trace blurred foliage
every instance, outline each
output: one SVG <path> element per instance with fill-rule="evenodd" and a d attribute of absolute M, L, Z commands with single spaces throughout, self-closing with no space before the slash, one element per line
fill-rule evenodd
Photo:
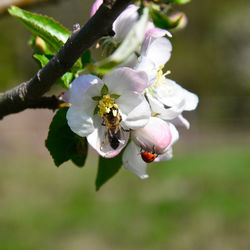
<path fill-rule="evenodd" d="M 217 250 L 226 249 L 231 250 L 248 248 L 248 241 L 249 229 L 247 222 L 250 207 L 249 200 L 249 165 L 250 157 L 246 145 L 239 140 L 235 143 L 227 146 L 217 145 L 212 148 L 200 147 L 192 152 L 188 151 L 180 156 L 179 151 L 175 150 L 177 157 L 166 163 L 154 164 L 149 167 L 150 178 L 143 181 L 123 169 L 97 193 L 94 192 L 92 179 L 96 173 L 96 164 L 92 160 L 82 170 L 72 167 L 68 162 L 59 170 L 51 166 L 48 161 L 25 155 L 9 158 L 1 154 L 0 183 L 0 201 L 1 205 L 0 222 L 0 249 L 29 249 L 44 250 L 50 249 L 61 250 L 100 249 L 104 250 L 121 249 L 155 249 L 161 250 L 166 248 L 178 250 L 182 249 L 189 250 L 199 249 L 206 250 Z"/>

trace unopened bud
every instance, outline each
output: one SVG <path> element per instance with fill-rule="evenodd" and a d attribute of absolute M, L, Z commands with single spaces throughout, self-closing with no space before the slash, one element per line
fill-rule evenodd
<path fill-rule="evenodd" d="M 45 53 L 46 53 L 47 47 L 47 46 L 44 40 L 38 36 L 36 36 L 35 40 L 35 44 L 34 44 L 36 49 L 40 51 L 38 52 Z"/>
<path fill-rule="evenodd" d="M 177 26 L 173 29 L 172 28 L 172 32 L 173 30 L 175 31 L 180 30 L 186 27 L 188 21 L 186 15 L 182 12 L 175 12 L 171 14 L 170 17 L 171 20 L 174 21 L 179 20 L 177 19 L 181 18 Z"/>
<path fill-rule="evenodd" d="M 151 117 L 150 120 L 145 127 L 132 131 L 132 138 L 136 145 L 143 149 L 145 151 L 154 153 L 158 155 L 163 154 L 172 141 L 172 134 L 167 122 L 164 121 L 159 118 L 155 117 Z"/>

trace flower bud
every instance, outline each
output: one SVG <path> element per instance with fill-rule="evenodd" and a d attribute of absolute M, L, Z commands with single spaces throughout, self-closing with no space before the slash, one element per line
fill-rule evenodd
<path fill-rule="evenodd" d="M 151 117 L 150 120 L 145 127 L 132 131 L 132 138 L 136 145 L 143 149 L 144 151 L 148 152 L 152 152 L 158 155 L 163 154 L 166 150 L 166 149 L 170 144 L 172 140 L 172 135 L 168 123 L 156 117 Z"/>
<path fill-rule="evenodd" d="M 36 36 L 34 46 L 35 44 L 35 47 L 38 51 L 42 53 L 46 53 L 47 47 L 47 46 L 44 40 L 38 36 Z"/>
<path fill-rule="evenodd" d="M 173 22 L 179 19 L 180 18 L 181 18 L 177 26 L 173 29 L 171 30 L 178 31 L 184 29 L 186 27 L 187 23 L 188 22 L 187 17 L 184 13 L 180 12 L 175 12 L 171 14 L 170 17 L 170 18 Z"/>

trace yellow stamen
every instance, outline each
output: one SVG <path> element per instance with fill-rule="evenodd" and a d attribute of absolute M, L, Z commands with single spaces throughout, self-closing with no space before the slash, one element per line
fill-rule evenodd
<path fill-rule="evenodd" d="M 118 105 L 116 104 L 115 103 L 115 99 L 109 96 L 111 95 L 107 94 L 108 95 L 104 95 L 100 101 L 99 100 L 98 107 L 99 109 L 98 114 L 101 118 L 105 113 L 109 113 L 112 108 L 118 109 Z M 114 112 L 113 115 L 115 116 Z"/>
<path fill-rule="evenodd" d="M 160 85 L 165 83 L 165 76 L 170 74 L 171 73 L 168 69 L 168 71 L 164 73 L 163 72 L 164 65 L 162 65 L 157 72 L 157 78 L 155 84 L 156 88 L 157 87 Z"/>

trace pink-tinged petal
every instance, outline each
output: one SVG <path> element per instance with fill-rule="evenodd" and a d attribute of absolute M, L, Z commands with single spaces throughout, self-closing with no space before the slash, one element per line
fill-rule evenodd
<path fill-rule="evenodd" d="M 149 84 L 147 85 L 151 85 L 154 84 L 157 78 L 158 73 L 158 69 L 156 67 L 154 62 L 149 58 L 145 56 L 141 56 L 138 58 L 138 62 L 137 65 L 133 68 L 137 71 L 142 71 L 146 72 L 146 73 L 148 77 Z"/>
<path fill-rule="evenodd" d="M 119 108 L 120 113 L 122 117 L 122 121 L 121 124 L 126 128 L 133 129 L 137 129 L 143 127 L 148 123 L 151 113 L 150 107 L 144 96 L 140 94 L 138 94 L 134 92 L 124 92 L 124 94 L 119 97 L 116 102 Z"/>
<path fill-rule="evenodd" d="M 163 37 L 158 37 L 156 38 L 152 36 L 147 36 L 143 43 L 141 51 L 141 56 L 143 57 L 147 57 L 153 62 L 154 62 L 156 69 L 158 69 L 168 61 L 171 55 L 172 47 L 172 46 L 170 42 L 167 38 Z"/>
<path fill-rule="evenodd" d="M 136 145 L 145 150 L 143 151 L 156 153 L 158 155 L 163 153 L 167 149 L 170 144 L 172 140 L 172 136 L 170 128 L 168 123 L 156 117 L 151 117 L 149 121 L 145 127 L 135 130 L 131 132 L 132 138 Z"/>
<path fill-rule="evenodd" d="M 171 146 L 166 152 L 158 156 L 155 160 L 155 162 L 166 161 L 170 160 L 173 156 L 173 151 Z"/>
<path fill-rule="evenodd" d="M 169 127 L 171 132 L 172 138 L 171 142 L 169 146 L 172 147 L 172 146 L 179 138 L 179 133 L 175 126 L 171 123 L 168 123 Z"/>
<path fill-rule="evenodd" d="M 87 114 L 84 111 L 81 106 L 76 106 L 72 105 L 68 110 L 66 116 L 67 121 L 69 126 L 73 132 L 82 137 L 84 137 L 90 134 L 94 131 L 93 121 L 91 117 Z"/>
<path fill-rule="evenodd" d="M 148 29 L 146 33 L 146 39 L 149 36 L 157 38 L 158 37 L 163 37 L 167 35 L 168 37 L 172 37 L 172 34 L 167 30 L 162 29 L 155 27 Z"/>
<path fill-rule="evenodd" d="M 114 70 L 110 73 L 109 74 L 104 76 L 103 79 L 104 83 L 108 86 L 110 94 L 111 93 L 113 93 L 122 95 L 124 92 L 129 91 L 134 91 L 140 93 L 144 91 L 150 84 L 146 73 L 142 71 L 139 72 L 127 67 L 122 67 Z"/>
<path fill-rule="evenodd" d="M 90 16 L 92 17 L 96 12 L 102 4 L 103 2 L 103 0 L 96 0 L 92 6 L 91 12 Z"/>
<path fill-rule="evenodd" d="M 122 130 L 121 131 L 121 139 L 120 144 L 117 149 L 114 149 L 110 146 L 107 135 L 107 129 L 106 127 L 102 125 L 102 121 L 101 118 L 96 115 L 94 119 L 94 127 L 95 125 L 94 132 L 87 136 L 88 143 L 96 150 L 98 154 L 105 158 L 112 158 L 119 154 L 121 151 L 126 145 L 128 141 L 130 133 L 126 131 Z"/>
<path fill-rule="evenodd" d="M 146 33 L 149 29 L 150 30 L 152 29 L 156 27 L 154 25 L 153 22 L 149 21 L 148 21 L 146 28 Z"/>
<path fill-rule="evenodd" d="M 118 41 L 116 42 L 121 42 L 126 36 L 129 32 L 137 20 L 139 16 L 138 12 L 137 11 L 139 7 L 135 5 L 129 5 L 118 17 L 113 24 L 113 29 L 115 33 L 114 40 Z"/>
<path fill-rule="evenodd" d="M 125 150 L 123 156 L 123 164 L 124 168 L 130 171 L 138 176 L 142 179 L 144 179 L 148 178 L 148 176 L 146 172 L 147 166 L 147 165 L 141 158 L 140 153 L 140 149 L 132 142 L 131 141 Z"/>
<path fill-rule="evenodd" d="M 190 124 L 188 120 L 186 119 L 181 115 L 180 115 L 175 118 L 176 119 L 171 120 L 171 124 L 172 123 L 176 126 L 182 126 L 186 128 L 187 129 L 191 128 L 190 127 Z"/>
<path fill-rule="evenodd" d="M 69 91 L 70 91 L 69 97 L 70 96 L 69 100 L 71 104 L 77 105 L 81 105 L 83 103 L 86 90 L 92 85 L 102 82 L 101 79 L 93 75 L 89 74 L 80 76 L 77 78 L 71 83 Z"/>

